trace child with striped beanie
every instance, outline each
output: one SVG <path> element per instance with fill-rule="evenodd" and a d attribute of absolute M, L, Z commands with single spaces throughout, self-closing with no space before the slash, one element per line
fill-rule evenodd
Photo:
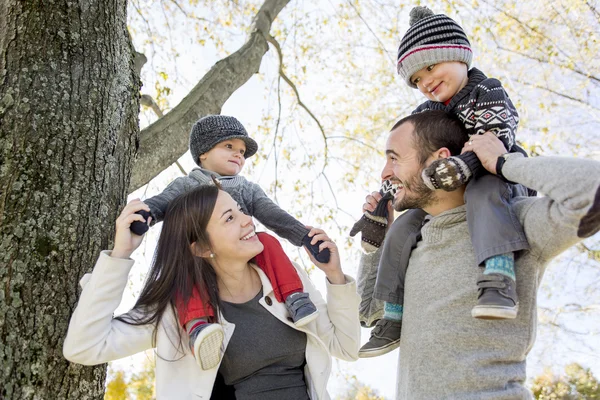
<path fill-rule="evenodd" d="M 426 7 L 414 7 L 410 14 L 410 26 L 399 45 L 397 70 L 402 79 L 411 87 L 419 90 L 428 100 L 420 105 L 413 113 L 429 110 L 444 110 L 458 116 L 465 126 L 470 137 L 491 131 L 502 141 L 508 152 L 526 153 L 516 145 L 515 134 L 519 119 L 516 109 L 499 81 L 488 77 L 479 70 L 471 67 L 473 54 L 469 40 L 460 25 L 446 15 L 434 13 Z M 472 317 L 484 319 L 515 319 L 518 311 L 518 303 L 514 265 L 514 253 L 529 248 L 523 229 L 512 209 L 507 198 L 515 187 L 500 176 L 487 173 L 475 153 L 466 150 L 463 154 L 435 161 L 421 172 L 424 182 L 430 189 L 452 191 L 467 184 L 465 196 L 469 229 L 476 256 L 476 265 L 482 267 L 482 273 L 477 281 L 478 297 L 472 311 Z M 384 318 L 378 321 L 369 341 L 359 352 L 359 357 L 372 357 L 387 353 L 399 346 L 403 311 L 404 281 L 409 258 L 408 254 L 416 245 L 407 245 L 422 225 L 423 213 L 406 213 L 392 224 L 388 233 L 394 240 L 384 240 L 373 297 L 384 301 Z M 527 188 L 517 187 L 525 193 Z"/>

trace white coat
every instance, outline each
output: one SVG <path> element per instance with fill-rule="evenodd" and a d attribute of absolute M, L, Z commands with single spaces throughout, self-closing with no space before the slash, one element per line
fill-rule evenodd
<path fill-rule="evenodd" d="M 79 302 L 72 316 L 63 348 L 64 355 L 69 361 L 85 365 L 96 365 L 135 354 L 156 347 L 156 399 L 209 399 L 219 367 L 204 371 L 197 365 L 185 338 L 180 345 L 178 338 L 179 323 L 170 309 L 166 311 L 156 333 L 156 344 L 153 343 L 154 325 L 135 326 L 113 319 L 113 313 L 120 303 L 128 278 L 128 274 L 135 261 L 110 257 L 110 251 L 103 251 L 99 257 L 92 273 L 84 276 L 80 283 L 83 289 Z M 259 301 L 275 318 L 307 335 L 305 376 L 309 397 L 314 400 L 329 400 L 326 388 L 332 365 L 331 356 L 346 360 L 356 360 L 360 341 L 360 328 L 358 316 L 359 297 L 356 292 L 356 284 L 353 278 L 346 276 L 347 283 L 343 285 L 333 285 L 327 282 L 327 303 L 313 285 L 303 269 L 295 265 L 306 291 L 320 312 L 317 319 L 301 328 L 296 328 L 288 319 L 288 314 L 284 304 L 277 302 L 270 282 L 262 270 L 253 265 L 260 277 L 263 289 L 263 296 Z M 224 345 L 228 343 L 234 332 L 236 326 L 221 318 L 225 334 Z M 127 314 L 140 312 L 134 309 Z M 188 336 L 182 330 L 182 338 Z"/>

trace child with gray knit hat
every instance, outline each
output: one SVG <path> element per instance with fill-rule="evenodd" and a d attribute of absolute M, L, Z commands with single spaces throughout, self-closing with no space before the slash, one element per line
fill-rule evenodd
<path fill-rule="evenodd" d="M 472 50 L 465 32 L 455 21 L 443 14 L 435 14 L 426 7 L 415 7 L 410 13 L 410 26 L 399 45 L 397 70 L 402 79 L 411 87 L 419 90 L 429 100 L 419 106 L 413 113 L 429 110 L 443 110 L 455 114 L 464 124 L 470 137 L 490 131 L 501 140 L 509 152 L 526 153 L 515 144 L 515 133 L 519 119 L 516 109 L 499 81 L 486 76 L 476 68 L 471 68 Z M 484 268 L 477 283 L 479 289 L 477 303 L 472 310 L 472 317 L 483 319 L 515 319 L 518 311 L 514 264 L 514 252 L 529 248 L 523 229 L 506 198 L 511 191 L 510 183 L 499 176 L 487 174 L 475 153 L 468 151 L 460 155 L 435 161 L 421 172 L 424 182 L 431 190 L 442 189 L 450 192 L 468 183 L 465 196 L 469 229 L 476 256 L 476 265 Z M 382 254 L 377 273 L 377 281 L 373 297 L 384 301 L 384 318 L 378 321 L 369 341 L 359 352 L 359 357 L 372 357 L 387 353 L 399 346 L 403 311 L 404 281 L 410 253 L 415 246 L 424 213 L 412 212 L 405 214 L 394 222 L 387 234 L 396 237 L 393 241 L 384 241 Z M 391 248 L 395 244 L 403 248 Z"/>
<path fill-rule="evenodd" d="M 243 168 L 246 159 L 254 155 L 258 149 L 257 143 L 249 137 L 243 125 L 234 117 L 218 115 L 209 115 L 198 120 L 192 127 L 189 144 L 191 155 L 199 167 L 192 170 L 188 176 L 177 178 L 160 194 L 144 201 L 150 207 L 150 213 L 142 214 L 147 220 L 150 216 L 154 222 L 162 221 L 169 203 L 181 194 L 203 185 L 212 185 L 214 179 L 218 180 L 220 186 L 236 200 L 243 212 L 256 218 L 264 225 L 296 246 L 305 246 L 318 261 L 325 263 L 329 262 L 330 254 L 328 249 L 319 252 L 320 241 L 311 245 L 312 238 L 308 236 L 309 229 L 269 199 L 260 186 L 238 175 Z M 264 251 L 257 257 L 257 264 L 261 269 L 270 268 L 265 272 L 271 281 L 277 300 L 284 303 L 295 325 L 303 326 L 317 318 L 318 310 L 305 292 L 300 278 L 292 264 L 280 261 L 287 260 L 282 248 L 264 235 L 259 235 L 259 240 L 264 244 Z M 182 309 L 178 309 L 182 326 L 187 330 L 190 337 L 190 347 L 202 369 L 214 368 L 214 360 L 220 361 L 220 356 L 215 357 L 213 353 L 206 359 L 201 359 L 199 349 L 208 348 L 201 343 L 208 343 L 210 348 L 219 350 L 223 335 L 222 327 L 212 323 L 210 315 L 197 310 L 206 310 L 200 298 L 195 296 Z M 144 234 L 148 228 L 147 224 L 136 221 L 131 226 L 131 230 L 138 235 Z M 280 260 L 277 262 L 258 262 L 259 256 L 265 260 Z"/>

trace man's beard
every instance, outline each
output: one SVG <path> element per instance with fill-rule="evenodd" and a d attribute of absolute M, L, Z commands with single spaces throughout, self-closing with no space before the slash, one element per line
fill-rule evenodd
<path fill-rule="evenodd" d="M 436 203 L 437 199 L 435 195 L 435 192 L 428 188 L 423 181 L 421 175 L 421 171 L 402 183 L 403 184 L 405 193 L 404 197 L 398 199 L 394 199 L 392 205 L 395 210 L 399 212 L 408 209 L 422 209 Z M 411 193 L 406 192 L 407 188 Z"/>

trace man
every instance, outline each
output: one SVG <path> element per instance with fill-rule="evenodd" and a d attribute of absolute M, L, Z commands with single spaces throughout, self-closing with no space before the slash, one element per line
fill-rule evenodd
<path fill-rule="evenodd" d="M 519 154 L 509 153 L 492 133 L 468 138 L 461 123 L 452 116 L 440 111 L 429 111 L 405 117 L 393 127 L 386 144 L 387 163 L 381 176 L 395 181 L 401 185 L 393 200 L 393 206 L 397 211 L 420 208 L 429 214 L 421 232 L 422 237 L 410 255 L 404 283 L 405 287 L 397 387 L 397 399 L 527 399 L 532 397 L 525 385 L 526 374 L 525 359 L 534 342 L 537 322 L 536 309 L 537 291 L 545 269 L 550 260 L 583 238 L 591 236 L 600 229 L 600 163 L 590 160 L 554 157 L 526 158 Z M 525 231 L 531 249 L 517 253 L 516 259 L 517 291 L 520 302 L 518 316 L 512 320 L 479 320 L 471 317 L 471 311 L 478 298 L 477 281 L 485 278 L 477 267 L 466 220 L 465 187 L 449 192 L 428 189 L 421 180 L 421 171 L 436 160 L 458 154 L 462 150 L 475 152 L 486 170 L 503 178 L 546 194 L 543 198 L 504 196 L 514 210 Z M 501 280 L 482 285 L 488 289 L 510 295 L 511 287 Z M 359 276 L 360 294 L 373 293 L 372 280 Z M 373 210 L 380 197 L 376 192 L 368 197 L 363 210 Z M 363 264 L 359 275 L 370 274 Z M 363 315 L 363 322 L 371 323 L 370 315 Z M 361 304 L 363 313 L 370 308 Z M 395 241 L 391 234 L 385 241 Z"/>

